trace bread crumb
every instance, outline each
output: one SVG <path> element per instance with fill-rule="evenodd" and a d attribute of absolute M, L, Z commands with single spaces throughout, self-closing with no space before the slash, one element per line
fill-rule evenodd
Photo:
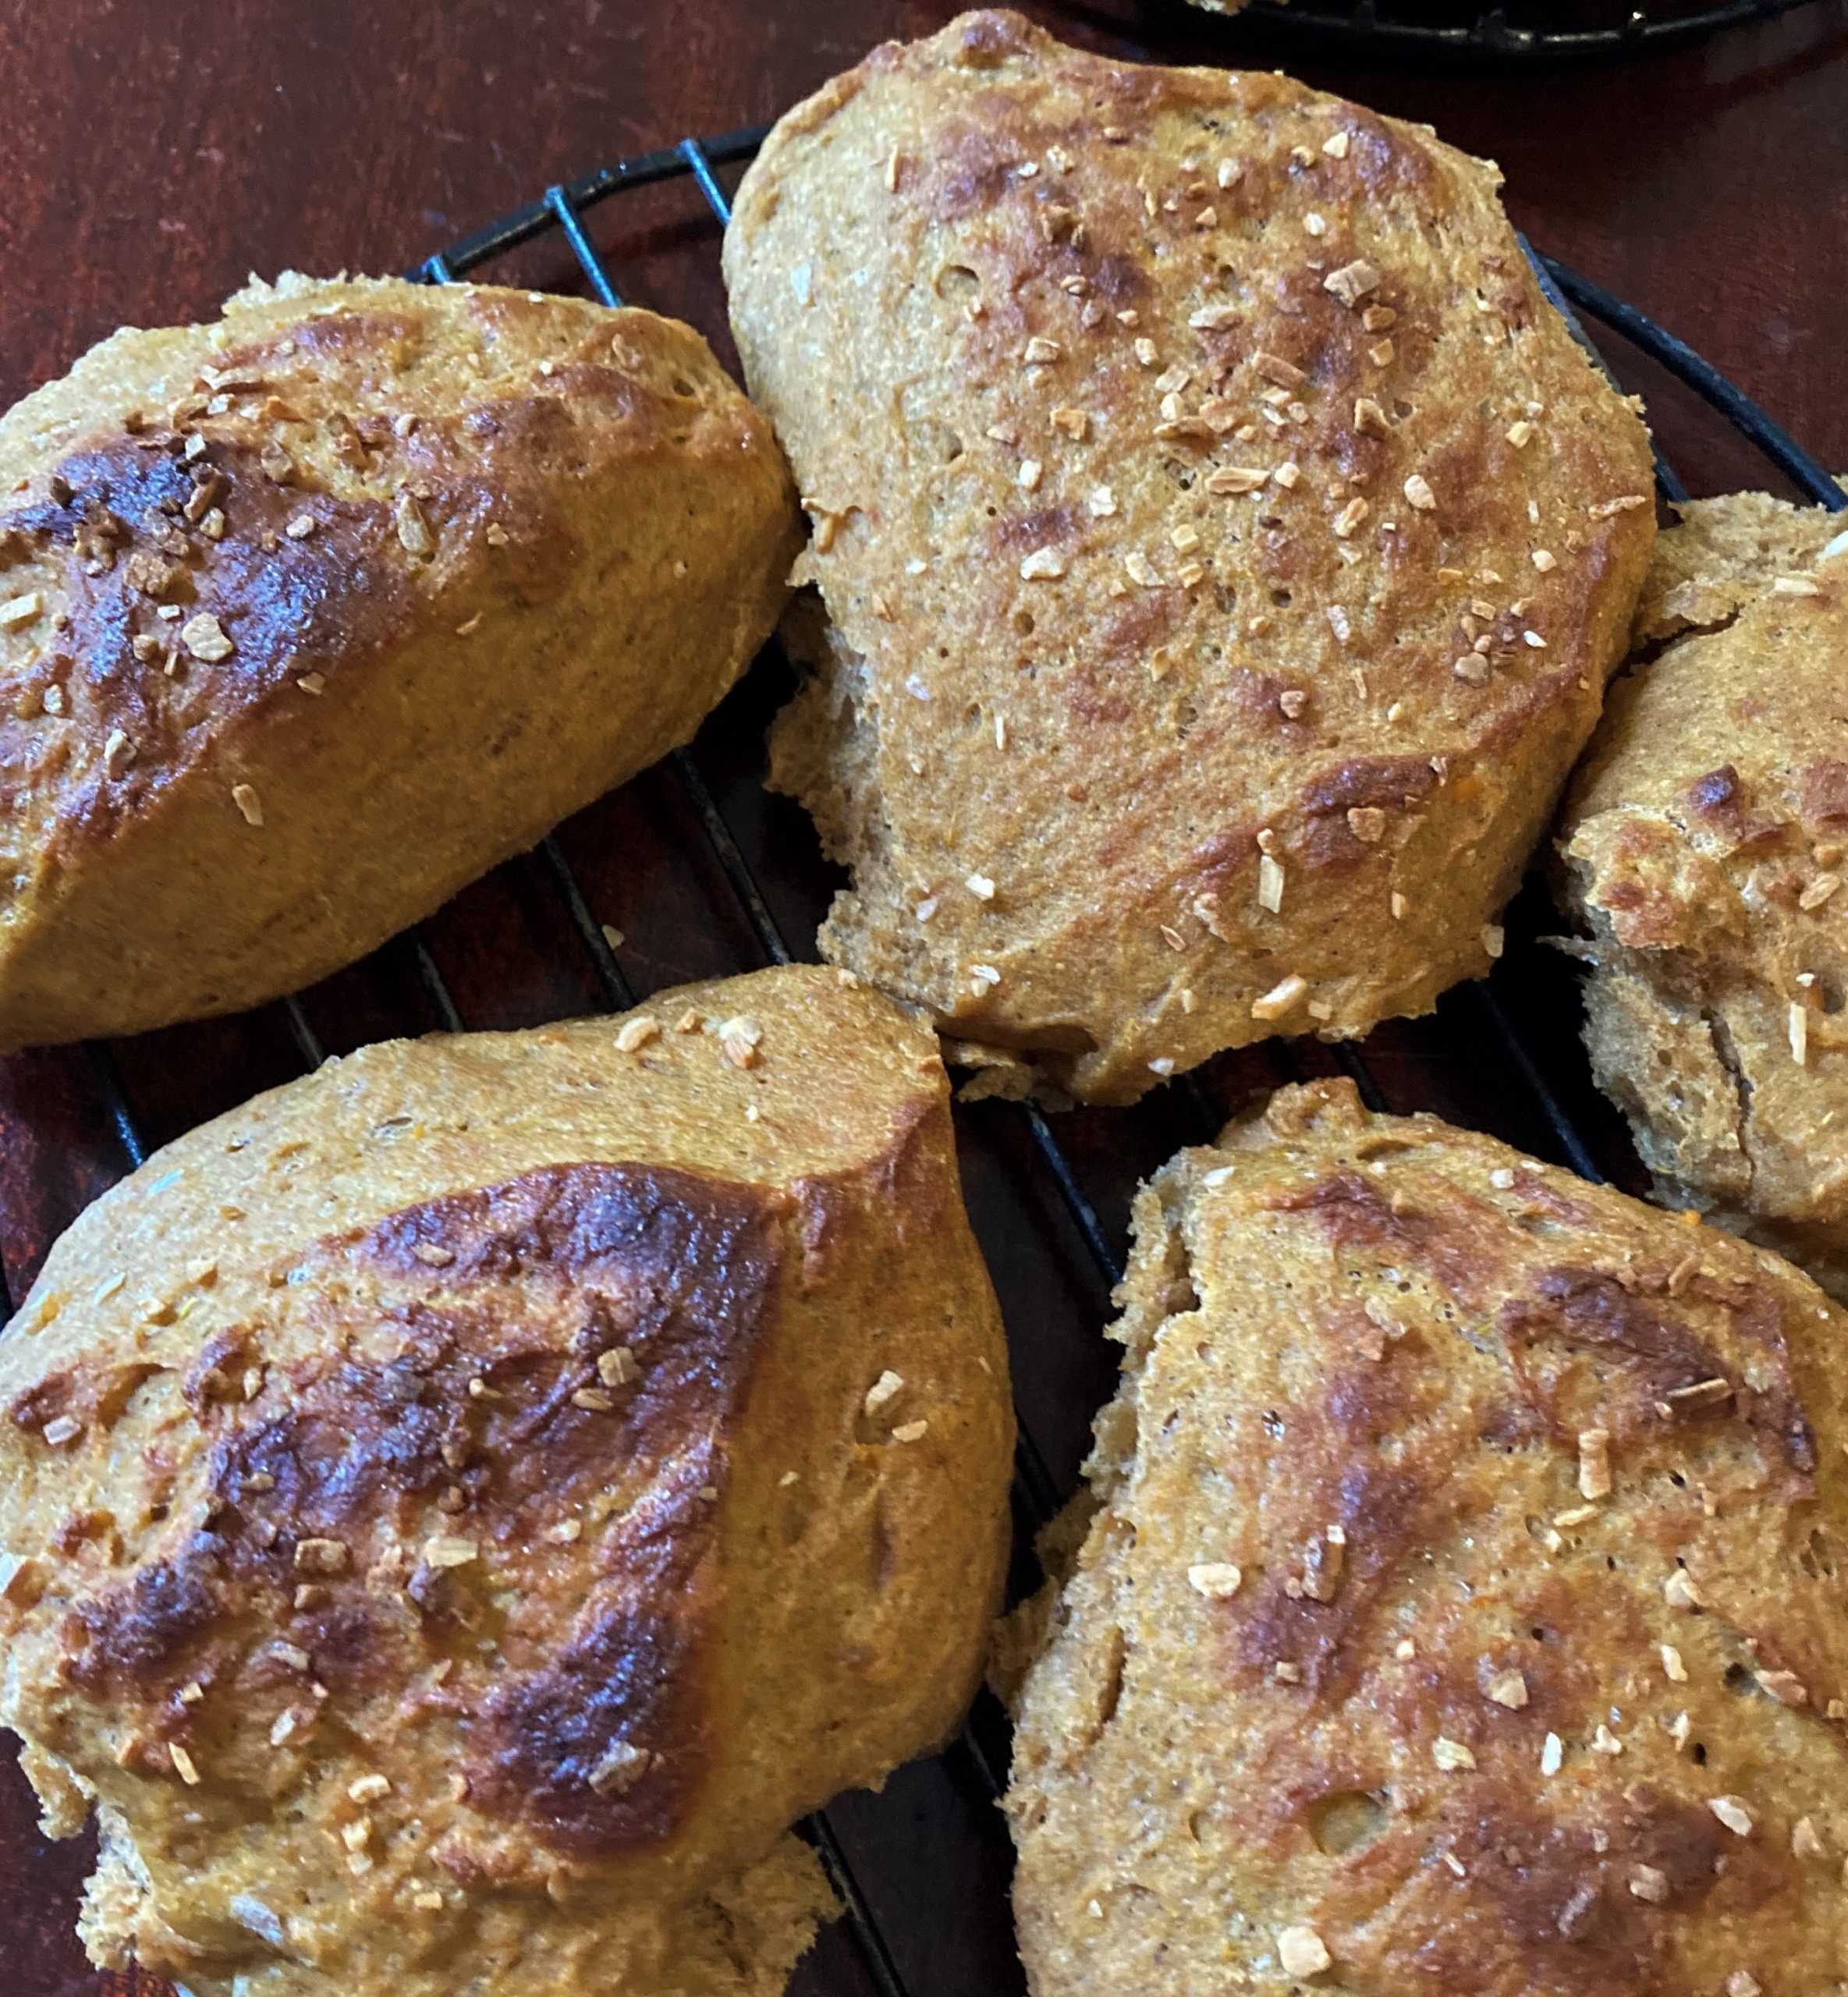
<path fill-rule="evenodd" d="M 1612 1484 L 1609 1462 L 1610 1431 L 1600 1427 L 1580 1431 L 1577 1438 L 1579 1460 L 1578 1481 L 1581 1495 L 1588 1499 L 1599 1499 L 1610 1494 Z"/>
<path fill-rule="evenodd" d="M 1736 1796 L 1725 1795 L 1708 1800 L 1708 1810 L 1722 1825 L 1738 1836 L 1750 1836 L 1754 1829 L 1754 1820 L 1743 1800 Z"/>
<path fill-rule="evenodd" d="M 1304 1977 L 1318 1974 L 1330 1967 L 1332 1958 L 1316 1930 L 1306 1924 L 1298 1924 L 1280 1930 L 1277 1937 L 1279 1964 L 1288 1976 Z"/>
<path fill-rule="evenodd" d="M 739 1069 L 750 1069 L 757 1065 L 761 1057 L 758 1050 L 762 1038 L 762 1027 L 755 1019 L 740 1014 L 722 1022 L 718 1032 L 723 1059 L 729 1065 Z"/>
<path fill-rule="evenodd" d="M 1236 1595 L 1242 1584 L 1242 1570 L 1236 1565 L 1222 1562 L 1204 1562 L 1190 1566 L 1186 1570 L 1189 1584 L 1196 1592 L 1210 1599 L 1223 1600 Z"/>
<path fill-rule="evenodd" d="M 1323 288 L 1350 308 L 1356 307 L 1364 296 L 1377 289 L 1381 280 L 1379 271 L 1365 259 L 1357 259 L 1330 272 L 1323 280 Z"/>
<path fill-rule="evenodd" d="M 180 640 L 191 656 L 204 663 L 218 663 L 232 655 L 236 647 L 215 616 L 208 612 L 199 612 L 181 626 Z"/>
<path fill-rule="evenodd" d="M 416 497 L 409 489 L 400 489 L 393 501 L 393 516 L 397 539 L 405 552 L 416 559 L 428 559 L 435 552 L 435 539 Z"/>
<path fill-rule="evenodd" d="M 1638 1899 L 1658 1904 L 1666 1901 L 1669 1892 L 1669 1882 L 1665 1874 L 1658 1868 L 1644 1864 L 1638 1864 L 1631 1868 L 1627 1882 L 1629 1892 Z"/>
<path fill-rule="evenodd" d="M 599 1795 L 621 1793 L 633 1786 L 646 1771 L 652 1758 L 648 1752 L 622 1740 L 612 1740 L 587 1778 L 590 1787 Z"/>
<path fill-rule="evenodd" d="M 1516 1669 L 1499 1673 L 1492 1680 L 1487 1689 L 1487 1696 L 1492 1701 L 1510 1710 L 1518 1710 L 1525 1708 L 1529 1700 L 1528 1687 L 1523 1674 Z"/>
<path fill-rule="evenodd" d="M 896 1396 L 904 1389 L 905 1382 L 902 1375 L 890 1369 L 885 1369 L 866 1393 L 863 1404 L 865 1414 L 871 1417 Z"/>
<path fill-rule="evenodd" d="M 626 1345 L 619 1345 L 610 1348 L 598 1356 L 596 1364 L 599 1376 L 605 1387 L 614 1387 L 631 1384 L 640 1378 L 640 1368 L 634 1357 L 632 1348 Z"/>
<path fill-rule="evenodd" d="M 1252 1018 L 1266 1021 L 1273 1020 L 1286 1016 L 1306 996 L 1309 988 L 1304 977 L 1293 972 L 1251 1003 L 1250 1013 Z"/>
<path fill-rule="evenodd" d="M 1477 1765 L 1473 1753 L 1467 1745 L 1440 1736 L 1433 1743 L 1433 1760 L 1440 1769 L 1448 1772 L 1473 1771 Z"/>
<path fill-rule="evenodd" d="M 1272 854 L 1266 853 L 1261 855 L 1258 871 L 1257 899 L 1261 906 L 1274 914 L 1280 912 L 1285 886 L 1284 869 Z"/>

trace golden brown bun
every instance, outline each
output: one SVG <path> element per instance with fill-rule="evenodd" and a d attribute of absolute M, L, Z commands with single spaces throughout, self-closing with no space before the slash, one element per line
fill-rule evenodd
<path fill-rule="evenodd" d="M 646 314 L 505 289 L 287 278 L 239 293 L 218 325 L 119 332 L 0 419 L 0 1047 L 137 1030 L 264 1002 L 349 963 L 693 732 L 775 623 L 798 531 L 793 489 L 773 438 L 690 328 Z"/>
<path fill-rule="evenodd" d="M 1009 1807 L 1020 1850 L 1016 1910 L 1034 1997 L 1313 1991 L 1365 1997 L 1664 1997 L 1672 1992 L 1809 1997 L 1848 1975 L 1848 1418 L 1842 1312 L 1778 1258 L 1438 1123 L 1367 1116 L 1346 1081 L 1286 1090 L 1213 1148 L 1182 1152 L 1140 1193 L 1119 1337 L 1128 1347 L 1122 1389 L 1100 1420 L 1091 1477 L 1100 1509 L 1023 1701 Z"/>
<path fill-rule="evenodd" d="M 799 572 L 819 583 L 830 624 L 803 643 L 818 670 L 776 728 L 772 779 L 803 799 L 853 879 L 821 932 L 824 953 L 930 1010 L 956 1038 L 1034 1052 L 1055 1081 L 1091 1100 L 1122 1101 L 1215 1052 L 1279 1032 L 1353 1036 L 1488 968 L 1494 922 L 1597 715 L 1606 672 L 1621 653 L 1654 530 L 1646 435 L 1541 297 L 1495 197 L 1496 171 L 1409 127 L 1275 76 L 1136 67 L 1065 48 L 1014 14 L 967 15 L 926 42 L 882 48 L 782 120 L 744 180 L 725 246 L 733 323 L 748 378 L 787 448 L 818 530 Z"/>
<path fill-rule="evenodd" d="M 57 1832 L 74 1832 L 94 1800 L 105 1844 L 84 1932 L 94 1957 L 178 1976 L 196 1991 L 423 1996 L 706 1990 L 727 1935 L 765 1934 L 778 1953 L 740 1992 L 775 1987 L 827 1894 L 785 1828 L 842 1787 L 871 1782 L 952 1730 L 974 1688 L 1006 1556 L 1012 1420 L 996 1305 L 960 1205 L 945 1077 L 930 1033 L 840 972 L 788 967 L 658 995 L 647 1013 L 546 1029 L 374 1045 L 190 1133 L 95 1204 L 59 1243 L 0 1349 L 0 1546 L 6 1550 L 1 1706 Z"/>
<path fill-rule="evenodd" d="M 1605 720 L 1569 796 L 1559 835 L 1567 902 L 1593 937 L 1586 1037 L 1599 1083 L 1624 1109 L 1662 1197 L 1793 1255 L 1838 1297 L 1848 1298 L 1848 715 L 1841 700 L 1848 631 L 1848 520 L 1820 508 L 1799 509 L 1757 493 L 1694 503 L 1661 541 L 1638 619 L 1638 645 L 1666 647 L 1614 686 Z"/>

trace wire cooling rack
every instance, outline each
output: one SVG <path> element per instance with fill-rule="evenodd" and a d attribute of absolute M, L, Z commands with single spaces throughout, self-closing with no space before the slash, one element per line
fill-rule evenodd
<path fill-rule="evenodd" d="M 1240 20 L 1249 27 L 1335 53 L 1381 53 L 1424 59 L 1443 55 L 1506 62 L 1623 55 L 1665 49 L 1727 28 L 1779 16 L 1811 0 L 1727 0 L 1715 5 L 1600 3 L 1575 5 L 1549 0 L 1473 8 L 1451 0 L 1255 0 Z"/>
<path fill-rule="evenodd" d="M 1032 1535 L 1074 1487 L 1091 1414 L 1110 1389 L 1115 1360 L 1096 1333 L 1122 1265 L 1130 1189 L 1180 1143 L 1205 1140 L 1242 1101 L 1286 1081 L 1344 1070 L 1374 1109 L 1433 1109 L 1599 1179 L 1641 1184 L 1616 1113 L 1594 1094 L 1578 1043 L 1572 974 L 1538 939 L 1548 918 L 1542 896 L 1530 888 L 1510 916 L 1509 952 L 1489 980 L 1448 994 L 1431 1020 L 1383 1025 L 1361 1048 L 1275 1042 L 1222 1056 L 1127 1111 L 1079 1111 L 1052 1119 L 1034 1107 L 987 1102 L 958 1109 L 966 1190 L 1009 1325 L 1020 1433 L 1014 1486 L 1016 1591 L 1033 1580 Z M 1007 1765 L 1006 1719 L 985 1694 L 957 1740 L 938 1757 L 898 1772 L 880 1797 L 844 1797 L 803 1825 L 845 1907 L 846 1923 L 825 1931 L 791 1987 L 803 1997 L 1005 1997 L 1022 1988 L 1006 1907 L 1009 1853 L 995 1808 Z M 786 664 L 764 659 L 690 749 L 673 754 L 645 809 L 702 842 L 737 970 L 791 959 L 793 935 L 806 945 L 832 883 L 800 814 L 766 801 L 757 780 L 763 720 L 786 687 Z M 696 227 L 681 213 L 644 237 L 637 256 L 710 256 L 730 208 L 725 176 L 756 153 L 765 127 L 651 151 L 546 190 L 543 197 L 428 257 L 412 275 L 438 283 L 484 271 L 535 245 L 607 305 L 626 302 L 586 218 L 618 193 L 689 182 L 704 204 Z M 1542 286 L 1583 340 L 1580 314 L 1620 335 L 1715 410 L 1804 498 L 1840 510 L 1848 499 L 1820 465 L 1734 386 L 1672 335 L 1596 284 L 1528 248 Z M 565 827 L 537 849 L 536 871 L 552 891 L 548 907 L 529 862 L 510 863 L 525 921 L 579 954 L 592 991 L 612 1010 L 637 1001 L 622 934 L 599 914 L 599 885 L 584 878 L 586 841 Z M 389 945 L 421 1016 L 386 1022 L 385 1032 L 475 1025 L 424 924 Z M 117 1048 L 98 1043 L 85 1048 L 89 1071 L 126 1165 L 139 1165 L 151 1146 Z M 328 1052 L 316 1022 L 325 991 L 283 1001 L 279 1013 L 298 1066 L 314 1067 Z M 1658 455 L 1661 495 L 1680 501 L 1687 488 Z M 159 1988 L 137 1975 L 94 1986 L 144 1992 Z M 9 1911 L 0 1911 L 0 1956 L 6 1949 Z"/>

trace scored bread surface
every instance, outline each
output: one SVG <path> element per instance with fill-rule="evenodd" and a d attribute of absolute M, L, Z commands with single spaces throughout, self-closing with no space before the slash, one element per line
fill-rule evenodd
<path fill-rule="evenodd" d="M 1080 1097 L 1121 1101 L 1219 1048 L 1280 1032 L 1353 1036 L 1488 968 L 1499 916 L 1588 732 L 1623 644 L 1655 530 L 1647 435 L 1541 296 L 1496 199 L 1497 172 L 1429 134 L 1278 76 L 1133 66 L 1063 48 L 1016 14 L 967 15 L 925 42 L 884 47 L 783 119 L 744 179 L 725 244 L 733 324 L 748 382 L 789 452 L 815 532 L 797 573 L 817 585 L 826 612 L 793 633 L 814 672 L 775 730 L 772 780 L 803 799 L 853 878 L 821 933 L 824 953 L 932 1011 L 959 1040 L 1020 1051 Z"/>
<path fill-rule="evenodd" d="M 1591 933 L 1585 1038 L 1600 1085 L 1624 1108 L 1662 1197 L 1791 1254 L 1839 1297 L 1848 1298 L 1848 708 L 1842 699 L 1848 633 L 1848 523 L 1839 514 L 1748 493 L 1693 503 L 1660 540 L 1637 622 L 1638 663 L 1613 686 L 1607 713 L 1569 795 L 1559 838 L 1566 902 Z"/>
<path fill-rule="evenodd" d="M 1327 1992 L 1343 1997 L 1665 1997 L 1678 1992 L 1811 1997 L 1848 1976 L 1848 1317 L 1777 1257 L 1427 1118 L 1368 1116 L 1346 1081 L 1286 1090 L 1212 1147 L 1183 1151 L 1141 1191 L 1117 1336 L 1127 1346 L 1121 1389 L 1099 1420 L 1090 1475 L 1096 1514 L 1020 1703 L 1009 1810 L 1018 1847 L 1016 1914 L 1034 1995 Z"/>
<path fill-rule="evenodd" d="M 1012 1421 L 998 1311 L 960 1204 L 944 1074 L 931 1034 L 841 972 L 794 967 L 668 993 L 626 1019 L 371 1046 L 190 1133 L 95 1204 L 59 1241 L 0 1347 L 0 1707 L 56 1835 L 73 1835 L 94 1805 L 103 1841 L 83 1929 L 93 1958 L 178 1978 L 197 1992 L 353 1993 L 771 1992 L 831 1899 L 793 1821 L 948 1736 L 973 1692 L 1006 1559 Z"/>
<path fill-rule="evenodd" d="M 745 665 L 778 616 L 798 531 L 793 491 L 775 439 L 691 329 L 649 314 L 504 289 L 287 278 L 239 293 L 216 325 L 118 333 L 0 418 L 0 1047 L 130 1032 L 273 998 L 353 960 L 690 734 Z"/>

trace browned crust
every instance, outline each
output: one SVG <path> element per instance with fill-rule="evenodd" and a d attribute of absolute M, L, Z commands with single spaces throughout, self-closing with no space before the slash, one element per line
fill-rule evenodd
<path fill-rule="evenodd" d="M 3 1711 L 61 1832 L 75 1832 L 93 1795 L 107 1847 L 85 1931 L 91 1952 L 213 1989 L 248 1974 L 286 1989 L 444 1992 L 525 1924 L 494 1992 L 671 1990 L 676 1924 L 761 1867 L 793 1818 L 942 1739 L 972 1693 L 1006 1557 L 1011 1427 L 998 1314 L 959 1202 L 944 1074 L 931 1034 L 840 973 L 802 967 L 659 995 L 657 1012 L 555 1029 L 374 1047 L 190 1133 L 105 1197 L 59 1243 L 0 1350 L 0 1639 L 7 1652 Z M 598 1953 L 612 1903 L 655 1936 Z"/>
<path fill-rule="evenodd" d="M 0 599 L 37 610 L 0 630 L 0 779 L 9 885 L 0 904 L 0 1043 L 127 1031 L 275 996 L 352 959 L 686 735 L 740 672 L 777 615 L 794 540 L 793 494 L 774 440 L 693 332 L 652 315 L 515 291 L 288 279 L 239 294 L 217 326 L 119 333 L 0 420 Z"/>
<path fill-rule="evenodd" d="M 1142 1191 L 1119 1336 L 1128 1347 L 1122 1390 L 1100 1419 L 1091 1477 L 1100 1509 L 1021 1703 L 1009 1809 L 1020 1850 L 1016 1907 L 1034 1997 L 1135 1988 L 1288 1988 L 1279 1938 L 1307 1928 L 1331 1958 L 1310 1987 L 1371 1997 L 1463 1988 L 1486 1997 L 1662 1997 L 1748 1974 L 1772 1993 L 1827 1987 L 1848 1968 L 1848 1928 L 1837 1878 L 1848 1850 L 1848 1406 L 1835 1352 L 1848 1319 L 1778 1259 L 1438 1123 L 1367 1116 L 1346 1082 L 1286 1090 L 1213 1148 L 1181 1153 Z M 1190 1577 L 1204 1562 L 1236 1566 L 1238 1584 L 1209 1594 Z"/>
<path fill-rule="evenodd" d="M 301 1697 L 301 1672 L 278 1664 L 275 1641 L 306 1653 L 315 1678 L 335 1693 L 371 1690 L 444 1665 L 442 1704 L 477 1721 L 458 1767 L 474 1805 L 563 1851 L 608 1856 L 665 1841 L 708 1779 L 710 1735 L 703 1660 L 715 1644 L 716 1506 L 759 1343 L 774 1330 L 781 1216 L 758 1193 L 681 1172 L 613 1165 L 572 1165 L 399 1210 L 363 1233 L 317 1243 L 291 1275 L 339 1300 L 320 1308 L 321 1351 L 265 1366 L 256 1339 L 215 1340 L 186 1376 L 208 1468 L 197 1517 L 174 1516 L 126 1580 L 109 1575 L 66 1597 L 61 1639 L 69 1682 L 144 1719 L 127 1765 L 160 1773 L 176 1741 L 204 1766 L 222 1763 L 228 1741 L 222 1699 L 183 1700 L 189 1684 L 234 1699 L 240 1724 L 273 1724 Z M 544 1535 L 594 1510 L 610 1488 L 626 1490 L 642 1520 L 604 1532 L 587 1564 Z M 41 1433 L 51 1403 L 30 1389 L 7 1410 L 16 1425 Z M 186 1466 L 170 1445 L 147 1468 L 179 1481 Z M 441 1538 L 474 1551 L 449 1568 L 427 1550 Z M 561 1631 L 552 1605 L 562 1588 L 582 1602 Z M 344 1293 L 354 1275 L 368 1279 L 363 1322 Z M 99 1417 L 92 1398 L 64 1394 L 56 1408 Z M 544 1605 L 538 1615 L 490 1606 L 495 1594 Z M 614 1753 L 626 1779 L 592 1781 Z M 606 1382 L 597 1361 L 614 1352 L 621 1378 Z"/>
<path fill-rule="evenodd" d="M 1014 14 L 970 14 L 923 43 L 882 48 L 783 120 L 745 180 L 726 244 L 734 325 L 749 379 L 790 454 L 818 530 L 800 573 L 819 585 L 832 630 L 809 644 L 818 674 L 777 727 L 772 778 L 802 796 L 853 878 L 822 931 L 825 952 L 919 1003 L 959 1038 L 1029 1051 L 1078 1094 L 1119 1101 L 1217 1049 L 1282 1030 L 1354 1034 L 1486 967 L 1492 925 L 1591 725 L 1623 642 L 1653 534 L 1646 437 L 1541 296 L 1495 197 L 1495 172 L 1412 128 L 1278 77 L 1136 67 L 1065 48 Z M 1288 464 L 1296 483 L 1219 494 L 1212 477 Z M 1261 900 L 1265 853 L 1283 870 L 1281 908 Z"/>

